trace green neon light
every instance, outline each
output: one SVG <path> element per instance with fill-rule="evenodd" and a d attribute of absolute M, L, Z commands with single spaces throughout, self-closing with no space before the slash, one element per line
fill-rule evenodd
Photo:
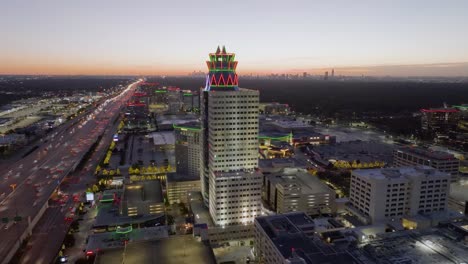
<path fill-rule="evenodd" d="M 195 131 L 200 131 L 201 129 L 202 128 L 186 127 L 182 126 L 178 126 L 174 124 L 173 123 L 173 128 L 176 129 L 184 130 Z"/>
<path fill-rule="evenodd" d="M 194 94 L 188 93 L 184 93 L 183 96 L 192 96 Z"/>
<path fill-rule="evenodd" d="M 292 138 L 293 136 L 293 135 L 291 132 L 290 134 L 283 136 L 278 137 L 266 136 L 260 136 L 257 138 L 262 139 L 278 140 L 288 139 L 288 140 Z"/>
<path fill-rule="evenodd" d="M 111 202 L 115 200 L 113 199 L 104 199 L 100 200 L 100 202 Z"/>
<path fill-rule="evenodd" d="M 453 107 L 458 108 L 465 110 L 468 110 L 468 105 L 453 105 Z"/>
<path fill-rule="evenodd" d="M 123 228 L 119 227 L 116 229 L 116 233 L 119 234 L 126 234 L 132 232 L 133 230 L 132 226 L 128 226 L 130 227 Z"/>
<path fill-rule="evenodd" d="M 262 136 L 257 137 L 260 139 L 265 139 L 276 140 L 289 139 L 292 137 L 288 136 L 278 137 Z"/>
<path fill-rule="evenodd" d="M 230 68 L 212 68 L 214 69 L 209 69 L 209 72 L 212 73 L 221 72 L 225 72 L 236 73 L 234 69 Z"/>
<path fill-rule="evenodd" d="M 164 90 L 157 90 L 154 92 L 159 93 L 165 93 L 168 91 Z"/>
<path fill-rule="evenodd" d="M 218 58 L 222 58 L 223 60 L 221 61 L 226 62 L 234 62 L 235 58 L 235 54 L 233 53 L 229 53 L 225 54 L 210 54 L 210 61 L 213 62 L 218 62 Z"/>

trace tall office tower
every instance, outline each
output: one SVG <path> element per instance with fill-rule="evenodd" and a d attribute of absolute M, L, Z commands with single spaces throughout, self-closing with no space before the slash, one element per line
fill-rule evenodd
<path fill-rule="evenodd" d="M 421 124 L 423 131 L 430 132 L 434 132 L 438 134 L 446 134 L 451 131 L 455 131 L 456 128 L 461 116 L 459 110 L 455 108 L 442 108 L 420 109 L 421 115 Z"/>
<path fill-rule="evenodd" d="M 332 69 L 331 74 L 331 78 L 334 78 L 334 69 Z"/>
<path fill-rule="evenodd" d="M 209 70 L 206 80 L 206 86 L 201 95 L 202 143 L 201 171 L 202 191 L 205 201 L 209 206 L 210 214 L 215 224 L 219 226 L 253 223 L 254 217 L 260 214 L 261 206 L 261 194 L 262 178 L 261 173 L 257 171 L 258 166 L 259 96 L 258 91 L 239 88 L 236 70 L 237 63 L 234 53 L 227 53 L 224 47 L 221 51 L 218 46 L 216 53 L 209 54 L 210 59 L 207 63 Z"/>
<path fill-rule="evenodd" d="M 324 78 L 324 80 L 328 80 L 328 71 L 325 71 Z"/>
<path fill-rule="evenodd" d="M 194 178 L 199 177 L 200 171 L 199 172 L 200 161 L 200 129 L 198 123 L 190 123 L 183 126 L 174 126 L 175 142 L 176 171 L 180 175 L 188 176 L 188 178 Z"/>

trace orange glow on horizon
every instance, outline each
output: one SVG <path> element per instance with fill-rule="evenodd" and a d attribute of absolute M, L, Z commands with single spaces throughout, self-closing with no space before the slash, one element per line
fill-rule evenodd
<path fill-rule="evenodd" d="M 126 66 L 118 62 L 99 62 L 89 63 L 83 60 L 79 60 L 75 63 L 71 63 L 67 61 L 42 58 L 37 58 L 21 61 L 10 58 L 0 58 L 0 74 L 7 75 L 180 75 L 187 75 L 195 71 L 207 72 L 202 63 L 198 64 L 173 65 L 155 64 L 138 65 L 130 63 Z M 301 75 L 305 72 L 310 75 L 323 75 L 327 70 L 331 75 L 331 70 L 335 69 L 335 75 L 360 76 L 360 75 L 373 76 L 435 76 L 435 73 L 442 72 L 447 76 L 466 76 L 468 72 L 468 63 L 453 63 L 402 65 L 391 65 L 335 67 L 319 67 L 303 69 L 257 69 L 241 64 L 238 71 L 239 75 L 244 75 L 293 74 L 297 74 Z"/>

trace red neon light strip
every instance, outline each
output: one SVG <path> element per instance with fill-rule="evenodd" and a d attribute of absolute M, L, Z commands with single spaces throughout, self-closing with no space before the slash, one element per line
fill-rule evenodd
<path fill-rule="evenodd" d="M 421 112 L 434 113 L 452 113 L 459 112 L 459 110 L 455 109 L 421 109 Z"/>
<path fill-rule="evenodd" d="M 222 81 L 222 85 L 226 85 L 226 83 L 224 79 L 223 74 L 221 74 L 219 80 L 218 79 L 218 84 L 221 84 L 221 79 Z"/>

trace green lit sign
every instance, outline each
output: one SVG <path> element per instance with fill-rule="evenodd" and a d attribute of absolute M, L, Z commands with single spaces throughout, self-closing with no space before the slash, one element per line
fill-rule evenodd
<path fill-rule="evenodd" d="M 119 234 L 126 234 L 132 232 L 133 229 L 132 226 L 124 227 L 120 227 L 118 226 L 116 230 L 116 233 Z"/>

